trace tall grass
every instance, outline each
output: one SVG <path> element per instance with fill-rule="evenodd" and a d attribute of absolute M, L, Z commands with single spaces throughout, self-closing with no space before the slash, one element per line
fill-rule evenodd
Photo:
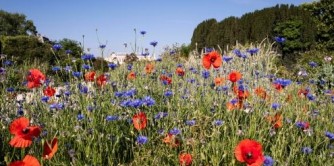
<path fill-rule="evenodd" d="M 273 63 L 277 56 L 269 43 L 263 42 L 249 47 L 260 48 L 258 53 L 245 59 L 236 57 L 233 53 L 232 49 L 239 49 L 244 52 L 248 47 L 237 45 L 230 50 L 223 50 L 223 54 L 234 57 L 228 64 L 224 62 L 222 67 L 218 69 L 209 69 L 210 77 L 206 79 L 202 78 L 203 67 L 200 59 L 191 58 L 187 61 L 174 61 L 175 57 L 163 57 L 162 62 L 135 62 L 131 70 L 136 72 L 137 76 L 135 80 L 130 81 L 125 78 L 129 72 L 126 65 L 122 65 L 105 73 L 109 77 L 107 86 L 99 88 L 93 83 L 84 82 L 82 78 L 75 78 L 69 73 L 70 79 L 67 83 L 59 81 L 58 74 L 47 76 L 51 81 L 51 86 L 65 86 L 65 90 L 71 93 L 68 97 L 63 93 L 58 97 L 51 97 L 47 103 L 42 101 L 44 86 L 31 91 L 33 98 L 18 103 L 13 93 L 18 94 L 27 92 L 5 92 L 10 85 L 18 89 L 25 89 L 21 83 L 10 84 L 4 79 L 0 101 L 0 134 L 0 164 L 6 165 L 13 161 L 20 160 L 28 153 L 36 157 L 44 165 L 179 165 L 178 155 L 183 152 L 190 153 L 193 157 L 193 165 L 240 165 L 234 155 L 234 150 L 239 141 L 247 138 L 256 140 L 262 144 L 264 153 L 272 157 L 277 165 L 330 165 L 334 162 L 332 157 L 334 153 L 331 142 L 325 135 L 325 131 L 334 132 L 333 119 L 333 105 L 331 96 L 327 95 L 317 96 L 313 101 L 297 95 L 299 89 L 309 86 L 311 94 L 315 94 L 317 86 L 306 82 L 299 84 L 294 82 L 279 93 L 273 86 L 274 75 L 277 71 Z M 8 143 L 12 137 L 9 132 L 9 126 L 12 121 L 21 116 L 29 118 L 31 123 L 42 127 L 42 133 L 29 148 L 19 149 L 11 147 Z M 233 110 L 228 110 L 225 104 L 236 97 L 231 89 L 232 85 L 227 79 L 223 85 L 226 89 L 212 85 L 215 77 L 226 77 L 233 70 L 239 71 L 242 75 L 243 83 L 250 93 L 244 104 L 245 108 Z M 52 160 L 42 160 L 43 143 L 56 136 L 59 140 L 59 148 Z M 155 104 L 151 106 L 131 107 L 122 107 L 120 103 L 126 100 L 142 99 L 147 95 L 155 100 Z M 140 111 L 145 112 L 148 119 L 148 125 L 144 130 L 138 131 L 133 127 L 132 116 Z M 162 141 L 171 129 L 179 129 L 181 133 L 177 136 L 183 141 L 179 147 L 172 147 Z M 267 117 L 281 111 L 284 120 L 282 128 L 274 129 Z M 29 68 L 39 68 L 39 65 L 27 65 L 19 69 L 12 67 L 6 67 L 7 77 L 14 74 L 27 72 Z M 262 99 L 253 92 L 258 87 L 263 87 L 271 98 Z M 115 97 L 116 92 L 128 91 L 135 88 L 136 94 L 130 97 Z M 172 85 L 164 85 L 159 79 L 161 74 L 172 75 Z M 144 69 L 146 63 L 154 63 L 155 72 L 151 74 L 145 74 Z M 295 124 L 300 121 L 310 122 L 310 128 L 306 130 L 299 129 Z M 174 73 L 178 64 L 182 65 L 185 70 L 186 74 L 182 77 Z M 135 141 L 139 135 L 147 136 L 148 140 L 146 144 L 140 144 Z M 88 87 L 88 93 L 81 93 L 78 84 Z M 310 147 L 313 151 L 309 155 L 302 152 L 303 147 Z M 174 94 L 169 97 L 164 96 L 164 92 L 171 90 Z M 195 124 L 191 126 L 186 124 L 187 120 L 194 120 Z M 271 108 L 273 103 L 279 103 L 280 107 L 276 109 Z M 52 108 L 53 104 L 63 104 L 59 109 Z M 107 120 L 107 116 L 118 116 L 113 120 Z M 165 113 L 165 117 L 157 118 L 160 112 Z M 20 107 L 24 111 L 23 115 L 17 113 Z M 217 125 L 215 121 L 221 121 L 223 125 Z M 40 70 L 46 71 L 47 67 Z M 18 81 L 24 81 L 23 77 Z"/>

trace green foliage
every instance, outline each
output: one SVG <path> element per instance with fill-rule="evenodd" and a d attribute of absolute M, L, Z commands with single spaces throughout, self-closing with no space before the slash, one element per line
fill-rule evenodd
<path fill-rule="evenodd" d="M 66 55 L 65 54 L 65 51 L 68 50 L 72 51 L 71 56 L 76 58 L 80 58 L 83 52 L 82 48 L 79 43 L 78 41 L 73 40 L 65 38 L 61 40 L 56 43 L 62 44 L 61 45 L 63 49 L 62 50 L 62 54 Z"/>
<path fill-rule="evenodd" d="M 187 45 L 183 44 L 182 46 L 181 44 L 180 51 L 180 56 L 186 58 L 188 58 L 191 50 L 190 47 L 190 45 Z"/>
<path fill-rule="evenodd" d="M 1 10 L 0 11 L 0 36 L 4 35 L 6 36 L 25 35 L 31 34 L 36 36 L 37 32 L 36 28 L 31 20 L 26 20 L 26 16 L 22 14 L 14 13 L 9 13 L 5 11 Z"/>
<path fill-rule="evenodd" d="M 50 44 L 46 43 L 45 44 L 38 41 L 37 37 L 29 36 L 5 36 L 1 38 L 1 40 L 3 47 L 3 53 L 9 56 L 12 60 L 16 61 L 19 65 L 24 63 L 25 62 L 32 62 L 36 60 L 36 59 L 40 61 L 41 62 L 48 62 L 53 55 L 51 49 L 52 46 Z"/>
<path fill-rule="evenodd" d="M 197 51 L 206 47 L 213 47 L 217 49 L 217 44 L 222 48 L 226 48 L 229 46 L 235 45 L 236 42 L 245 44 L 250 43 L 254 43 L 262 41 L 265 38 L 270 38 L 272 42 L 276 32 L 273 30 L 279 26 L 278 30 L 280 30 L 284 27 L 291 26 L 295 28 L 289 27 L 295 31 L 293 32 L 283 32 L 295 39 L 292 41 L 286 49 L 291 52 L 298 51 L 298 49 L 307 50 L 311 49 L 315 41 L 315 34 L 316 28 L 310 13 L 302 8 L 291 5 L 277 5 L 277 6 L 256 11 L 245 14 L 239 18 L 235 17 L 229 17 L 219 22 L 214 19 L 206 20 L 202 22 L 195 28 L 191 41 L 191 47 L 196 49 L 196 42 L 197 44 Z M 301 41 L 304 45 L 299 45 Z"/>
<path fill-rule="evenodd" d="M 304 3 L 303 8 L 311 12 L 312 15 L 316 23 L 317 31 L 317 36 L 318 48 L 323 49 L 334 50 L 334 37 L 333 39 L 334 33 L 334 1 L 332 0 L 318 0 L 320 1 L 315 1 L 312 3 L 305 4 Z"/>

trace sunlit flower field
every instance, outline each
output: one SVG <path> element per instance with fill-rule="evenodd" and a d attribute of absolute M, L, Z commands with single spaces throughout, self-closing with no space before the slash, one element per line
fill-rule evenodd
<path fill-rule="evenodd" d="M 275 43 L 264 42 L 245 46 L 237 45 L 225 50 L 216 50 L 208 49 L 197 58 L 193 57 L 186 60 L 180 57 L 174 52 L 154 61 L 138 61 L 131 64 L 108 64 L 109 70 L 103 73 L 94 69 L 92 63 L 93 55 L 85 54 L 80 60 L 85 64 L 81 69 L 70 65 L 45 67 L 37 64 L 29 64 L 19 68 L 14 64 L 1 66 L 0 131 L 0 165 L 83 165 L 201 165 L 205 166 L 236 165 L 332 165 L 334 153 L 334 132 L 333 119 L 334 102 L 333 75 L 333 62 L 327 56 L 319 66 L 316 62 L 304 65 L 307 70 L 296 73 L 294 78 L 285 78 L 277 74 L 279 71 L 273 63 L 279 57 L 275 50 Z M 9 78 L 18 73 L 25 73 L 17 84 L 9 84 Z M 51 68 L 53 74 L 45 74 Z"/>

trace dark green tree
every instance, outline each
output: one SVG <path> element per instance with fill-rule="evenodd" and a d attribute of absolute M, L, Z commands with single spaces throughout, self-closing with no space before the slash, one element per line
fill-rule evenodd
<path fill-rule="evenodd" d="M 334 1 L 332 0 L 319 0 L 321 1 L 316 1 L 312 3 L 306 4 L 305 3 L 302 7 L 307 10 L 310 11 L 316 23 L 317 31 L 317 46 L 322 49 L 326 49 L 330 51 L 334 51 Z"/>
<path fill-rule="evenodd" d="M 63 51 L 66 55 L 66 50 L 70 50 L 71 52 L 71 56 L 77 58 L 81 57 L 81 56 L 83 52 L 82 48 L 79 43 L 78 41 L 73 40 L 65 38 L 59 41 L 57 42 L 62 45 Z"/>
<path fill-rule="evenodd" d="M 26 16 L 22 14 L 14 13 L 9 13 L 5 11 L 1 10 L 0 11 L 0 35 L 2 36 L 6 36 L 25 35 L 30 35 L 28 34 L 36 35 L 37 33 L 36 27 L 34 26 L 33 21 L 29 20 L 26 20 Z"/>

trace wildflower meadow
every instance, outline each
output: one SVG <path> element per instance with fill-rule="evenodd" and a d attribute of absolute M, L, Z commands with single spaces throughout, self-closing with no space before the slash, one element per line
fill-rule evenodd
<path fill-rule="evenodd" d="M 155 60 L 145 60 L 122 64 L 110 63 L 105 65 L 105 71 L 94 68 L 93 61 L 95 57 L 90 54 L 83 54 L 80 60 L 82 66 L 75 65 L 75 61 L 67 60 L 67 64 L 60 63 L 66 59 L 56 59 L 60 62 L 52 66 L 36 64 L 17 66 L 13 63 L 4 64 L 0 71 L 1 82 L 0 97 L 0 165 L 72 165 L 76 166 L 87 165 L 200 165 L 204 166 L 239 165 L 333 165 L 334 141 L 333 111 L 334 107 L 333 70 L 333 63 L 330 56 L 325 57 L 320 66 L 315 63 L 305 64 L 305 70 L 295 74 L 295 78 L 287 78 L 279 74 L 279 70 L 273 62 L 280 57 L 276 50 L 277 42 L 271 43 L 265 39 L 261 43 L 244 45 L 237 44 L 221 50 L 207 49 L 197 57 L 193 56 L 188 59 L 180 57 L 176 53 L 165 55 Z M 59 44 L 52 47 L 55 56 L 62 48 Z M 12 77 L 20 75 L 19 79 L 14 83 Z M 6 58 L 1 58 L 2 63 L 8 62 Z M 150 45 L 160 44 L 155 41 Z"/>

